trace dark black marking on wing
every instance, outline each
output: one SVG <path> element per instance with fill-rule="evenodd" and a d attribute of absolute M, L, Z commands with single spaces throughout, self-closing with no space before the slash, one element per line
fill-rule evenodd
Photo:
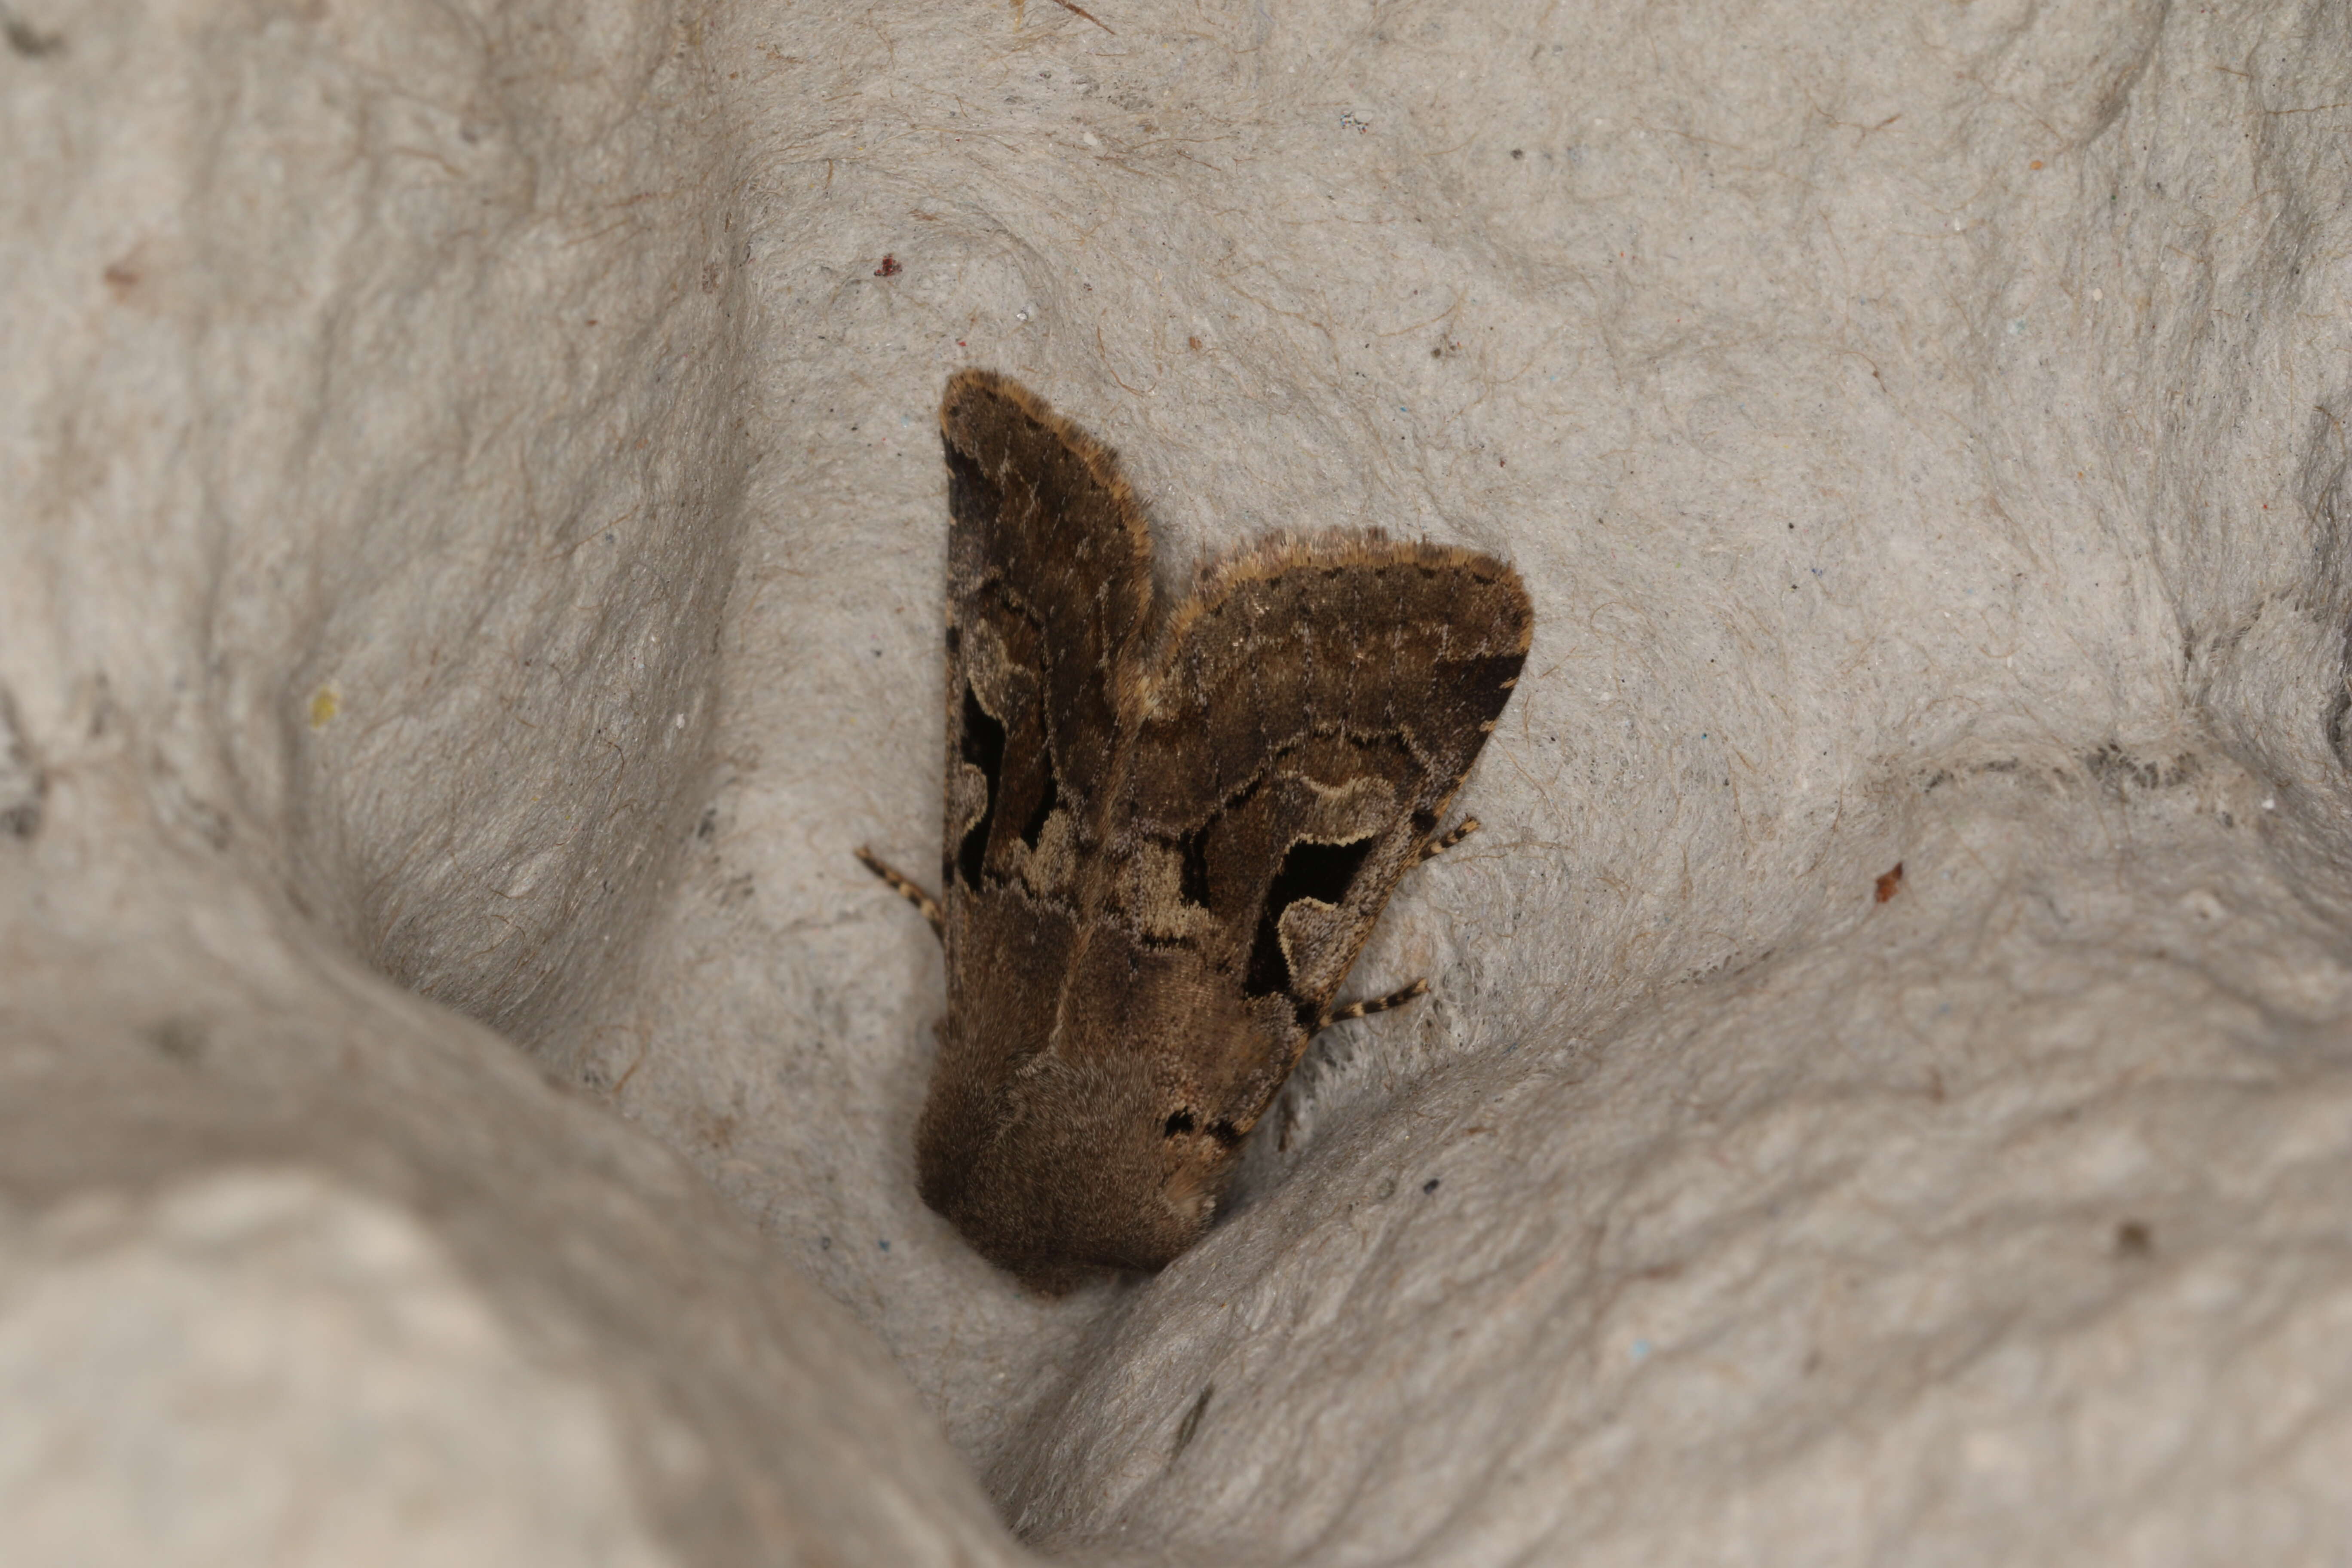
<path fill-rule="evenodd" d="M 1342 906 L 1356 875 L 1379 838 L 1370 836 L 1346 843 L 1329 844 L 1301 840 L 1291 845 L 1267 889 L 1248 963 L 1244 991 L 1259 997 L 1290 990 L 1292 977 L 1282 946 L 1279 924 L 1283 913 L 1300 899 L 1312 899 L 1336 908 Z"/>
<path fill-rule="evenodd" d="M 979 769 L 986 779 L 988 805 L 963 837 L 956 854 L 958 877 L 968 886 L 979 886 L 1000 794 L 1006 738 L 1006 727 L 986 710 L 968 683 L 963 695 L 960 751 L 962 762 Z"/>

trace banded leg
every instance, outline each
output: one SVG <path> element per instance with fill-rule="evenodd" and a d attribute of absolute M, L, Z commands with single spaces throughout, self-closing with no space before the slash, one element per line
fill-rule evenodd
<path fill-rule="evenodd" d="M 1391 1010 L 1426 994 L 1430 987 L 1425 977 L 1384 995 L 1342 1005 L 1327 1015 L 1317 1026 L 1317 1034 L 1337 1024 Z M 1427 840 L 1417 853 L 1412 863 L 1415 867 L 1449 849 L 1479 829 L 1482 824 L 1475 817 L 1465 817 L 1455 826 Z"/>
<path fill-rule="evenodd" d="M 1423 978 L 1385 995 L 1348 1004 L 1327 1014 L 1317 1026 L 1318 1033 L 1337 1024 L 1378 1014 L 1401 1006 L 1427 994 L 1430 988 L 1428 980 Z"/>
<path fill-rule="evenodd" d="M 933 929 L 935 935 L 944 941 L 944 914 L 940 903 L 919 885 L 877 858 L 867 847 L 860 847 L 855 852 L 859 860 L 891 889 L 915 905 Z"/>
<path fill-rule="evenodd" d="M 1412 864 L 1419 865 L 1454 847 L 1470 835 L 1479 830 L 1482 825 L 1475 816 L 1466 816 L 1453 828 L 1433 837 L 1423 845 Z"/>

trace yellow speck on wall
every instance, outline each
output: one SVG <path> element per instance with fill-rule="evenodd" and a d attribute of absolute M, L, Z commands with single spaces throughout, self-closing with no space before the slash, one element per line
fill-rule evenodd
<path fill-rule="evenodd" d="M 310 724 L 314 731 L 323 729 L 338 716 L 341 706 L 339 694 L 331 685 L 322 685 L 314 691 L 310 702 Z"/>

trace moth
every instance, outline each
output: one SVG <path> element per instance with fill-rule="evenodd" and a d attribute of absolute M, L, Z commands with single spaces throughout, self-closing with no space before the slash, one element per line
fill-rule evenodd
<path fill-rule="evenodd" d="M 1156 1270 L 1207 1229 L 1248 1137 L 1318 1031 L 1419 997 L 1427 983 L 1339 1006 L 1339 989 L 1402 874 L 1476 828 L 1475 818 L 1442 831 L 1444 813 L 1509 699 L 1529 646 L 1532 610 L 1514 569 L 1480 553 L 1364 534 L 1277 540 L 1234 554 L 1176 599 L 1156 591 L 1146 519 L 1112 452 L 1009 378 L 968 369 L 949 380 L 940 410 L 950 507 L 945 807 L 940 900 L 861 847 L 858 858 L 924 912 L 945 944 L 948 1005 L 916 1149 L 919 1194 L 984 1256 L 1036 1287 L 1061 1290 L 1098 1269 Z"/>

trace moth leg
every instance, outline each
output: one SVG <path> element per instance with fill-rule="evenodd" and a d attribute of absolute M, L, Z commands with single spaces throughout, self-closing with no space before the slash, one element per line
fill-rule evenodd
<path fill-rule="evenodd" d="M 1423 844 L 1415 858 L 1413 864 L 1418 865 L 1452 847 L 1483 826 L 1475 816 L 1466 816 L 1453 828 L 1433 837 Z"/>
<path fill-rule="evenodd" d="M 933 929 L 935 934 L 944 941 L 944 916 L 940 903 L 919 885 L 881 860 L 864 846 L 854 851 L 859 860 L 895 891 L 916 906 Z"/>
<path fill-rule="evenodd" d="M 1430 987 L 1425 977 L 1385 995 L 1348 1004 L 1327 1014 L 1318 1025 L 1318 1033 L 1337 1024 L 1384 1012 L 1402 1005 L 1425 994 Z"/>
<path fill-rule="evenodd" d="M 1425 977 L 1385 995 L 1345 1005 L 1326 1015 L 1317 1026 L 1317 1034 L 1337 1024 L 1388 1011 L 1423 996 L 1430 988 Z M 1480 828 L 1481 823 L 1474 816 L 1466 816 L 1455 826 L 1429 839 L 1421 847 L 1412 864 L 1418 865 L 1452 847 Z"/>

